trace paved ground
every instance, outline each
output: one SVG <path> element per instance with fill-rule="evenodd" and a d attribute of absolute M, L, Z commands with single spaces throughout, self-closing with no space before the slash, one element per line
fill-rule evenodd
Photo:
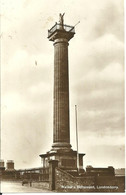
<path fill-rule="evenodd" d="M 43 189 L 41 189 L 33 188 L 27 185 L 22 186 L 22 184 L 18 182 L 6 182 L 2 181 L 1 183 L 1 187 L 0 192 L 5 193 L 9 193 L 7 192 L 11 193 L 16 192 L 16 193 L 21 192 L 32 192 L 30 193 L 39 192 L 43 192 L 43 193 L 45 192 L 50 193 L 51 191 Z"/>

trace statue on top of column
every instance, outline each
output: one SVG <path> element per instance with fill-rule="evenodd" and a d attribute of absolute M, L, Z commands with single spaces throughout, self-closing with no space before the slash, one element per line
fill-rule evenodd
<path fill-rule="evenodd" d="M 64 18 L 63 18 L 65 14 L 66 13 L 61 14 L 60 12 L 59 17 L 59 22 L 61 26 L 60 26 L 63 30 L 64 28 L 63 29 L 64 22 Z"/>

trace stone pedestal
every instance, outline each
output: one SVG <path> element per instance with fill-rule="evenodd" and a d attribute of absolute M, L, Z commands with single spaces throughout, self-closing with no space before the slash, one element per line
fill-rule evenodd
<path fill-rule="evenodd" d="M 49 161 L 52 160 L 58 160 L 58 167 L 63 169 L 72 170 L 78 171 L 77 170 L 77 152 L 72 150 L 71 149 L 68 153 L 68 150 L 67 152 L 63 150 L 58 150 L 54 152 L 55 151 L 50 152 L 50 151 L 45 154 L 41 154 L 40 156 L 42 161 L 42 166 L 45 167 L 49 167 Z M 83 168 L 83 156 L 86 154 L 79 154 L 79 169 L 82 170 Z"/>

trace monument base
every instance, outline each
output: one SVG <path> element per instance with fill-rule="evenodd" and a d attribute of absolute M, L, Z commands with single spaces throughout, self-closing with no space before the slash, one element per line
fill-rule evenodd
<path fill-rule="evenodd" d="M 55 142 L 57 143 L 53 143 L 52 148 L 50 152 L 54 151 L 55 152 L 59 151 L 59 149 L 61 153 L 61 151 L 64 152 L 68 152 L 72 151 L 71 147 L 72 147 L 70 143 L 62 142 Z"/>
<path fill-rule="evenodd" d="M 58 167 L 64 169 L 73 170 L 77 170 L 77 151 L 73 151 L 72 149 L 67 150 L 63 148 L 56 150 L 53 149 L 48 152 L 45 154 L 38 155 L 41 157 L 42 165 L 42 167 L 49 167 L 49 161 L 52 160 L 58 160 Z M 83 169 L 83 156 L 86 154 L 79 154 L 79 170 Z"/>

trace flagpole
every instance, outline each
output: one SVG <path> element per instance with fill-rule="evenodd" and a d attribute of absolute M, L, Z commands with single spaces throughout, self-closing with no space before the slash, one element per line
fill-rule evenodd
<path fill-rule="evenodd" d="M 77 122 L 77 105 L 75 105 L 75 111 L 76 125 L 76 140 L 77 154 L 77 168 L 79 174 L 79 158 L 78 145 L 78 135 Z"/>

